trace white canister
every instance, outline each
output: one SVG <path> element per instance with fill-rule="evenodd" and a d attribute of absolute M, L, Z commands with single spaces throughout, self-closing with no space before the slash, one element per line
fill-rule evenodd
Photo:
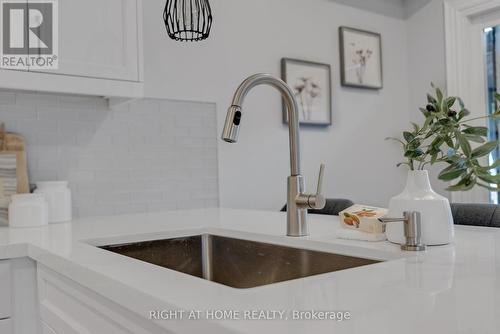
<path fill-rule="evenodd" d="M 48 206 L 45 197 L 41 194 L 15 194 L 11 196 L 11 202 L 9 205 L 8 217 L 9 215 L 9 227 L 34 227 L 48 225 Z"/>
<path fill-rule="evenodd" d="M 47 201 L 49 210 L 49 222 L 52 223 L 66 222 L 71 221 L 72 217 L 71 191 L 68 187 L 68 181 L 48 181 L 46 182 L 37 182 L 35 193 L 42 194 L 44 195 Z"/>

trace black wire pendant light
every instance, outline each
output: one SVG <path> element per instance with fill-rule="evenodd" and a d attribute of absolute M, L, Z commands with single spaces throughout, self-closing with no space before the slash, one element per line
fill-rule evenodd
<path fill-rule="evenodd" d="M 210 5 L 208 0 L 167 0 L 164 13 L 164 20 L 167 32 L 170 38 L 179 41 L 200 41 L 208 38 L 212 23 L 212 17 Z"/>

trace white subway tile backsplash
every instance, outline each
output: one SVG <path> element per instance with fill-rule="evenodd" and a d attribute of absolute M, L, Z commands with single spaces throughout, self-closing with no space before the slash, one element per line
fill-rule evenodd
<path fill-rule="evenodd" d="M 99 98 L 84 96 L 63 95 L 59 95 L 59 106 L 64 108 L 68 108 L 79 107 L 89 109 L 94 109 L 100 106 L 105 106 L 101 103 L 101 99 Z"/>
<path fill-rule="evenodd" d="M 177 209 L 177 204 L 175 200 L 171 201 L 165 200 L 161 200 L 163 201 L 151 201 L 147 203 L 148 211 L 156 211 L 173 210 Z M 208 206 L 204 205 L 204 207 L 213 207 L 218 205 L 218 203 L 216 203 L 216 204 Z"/>
<path fill-rule="evenodd" d="M 16 131 L 20 133 L 38 133 L 36 134 L 45 133 L 56 133 L 58 130 L 57 121 L 51 120 L 44 120 L 30 119 L 28 120 L 18 120 L 16 124 Z"/>
<path fill-rule="evenodd" d="M 148 207 L 147 203 L 136 203 L 128 204 L 130 203 L 126 203 L 122 204 L 114 204 L 113 207 L 113 213 L 116 214 L 130 214 L 142 212 L 146 212 L 148 211 Z"/>
<path fill-rule="evenodd" d="M 0 92 L 0 121 L 5 122 L 8 131 L 19 132 L 26 137 L 30 181 L 57 180 L 68 180 L 73 193 L 74 215 L 81 216 L 133 213 L 177 209 L 218 206 L 218 190 L 216 112 L 214 104 L 151 99 L 139 100 L 109 111 L 102 98 L 50 94 L 7 92 Z"/>
<path fill-rule="evenodd" d="M 58 107 L 58 96 L 53 94 L 29 93 L 16 93 L 16 105 L 41 106 L 45 106 Z"/>
<path fill-rule="evenodd" d="M 6 118 L 10 120 L 37 120 L 37 115 L 36 109 L 34 106 L 18 105 L 2 105 L 0 101 L 0 113 L 5 114 Z"/>
<path fill-rule="evenodd" d="M 66 110 L 62 110 L 57 107 L 57 108 L 50 106 L 37 105 L 36 110 L 38 114 L 38 119 L 51 120 L 57 121 L 66 120 L 76 120 L 79 118 L 78 117 L 77 113 L 71 112 L 67 112 Z"/>
<path fill-rule="evenodd" d="M 33 169 L 31 173 L 30 174 L 30 180 L 35 181 L 35 182 L 39 180 L 56 180 L 57 178 L 57 170 L 51 169 L 40 169 L 36 168 L 38 169 Z"/>
<path fill-rule="evenodd" d="M 16 103 L 16 94 L 12 92 L 0 92 L 0 105 L 15 105 Z"/>

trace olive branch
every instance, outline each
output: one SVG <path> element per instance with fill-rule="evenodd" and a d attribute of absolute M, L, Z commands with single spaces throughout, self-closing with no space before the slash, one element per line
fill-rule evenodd
<path fill-rule="evenodd" d="M 480 119 L 500 119 L 500 108 L 490 115 L 482 117 L 467 118 L 470 114 L 460 97 L 445 97 L 441 89 L 432 85 L 436 95 L 427 94 L 427 107 L 419 109 L 426 118 L 422 126 L 412 122 L 412 130 L 404 131 L 401 138 L 390 137 L 385 139 L 396 141 L 401 144 L 404 152 L 405 161 L 398 164 L 398 166 L 406 165 L 412 170 L 424 170 L 426 166 L 441 163 L 448 164 L 437 177 L 443 181 L 455 183 L 446 189 L 452 191 L 464 191 L 472 189 L 476 185 L 492 191 L 499 191 L 500 175 L 492 174 L 500 165 L 500 158 L 491 164 L 484 166 L 480 164 L 480 159 L 490 154 L 498 145 L 498 140 L 487 141 L 488 127 L 468 125 L 473 121 Z M 495 93 L 495 100 L 500 102 L 500 94 Z"/>

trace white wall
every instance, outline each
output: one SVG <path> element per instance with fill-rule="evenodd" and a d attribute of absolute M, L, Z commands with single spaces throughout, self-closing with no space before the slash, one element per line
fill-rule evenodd
<path fill-rule="evenodd" d="M 237 85 L 248 75 L 265 71 L 279 76 L 279 64 L 282 56 L 330 63 L 333 69 L 333 126 L 328 128 L 302 128 L 302 164 L 309 190 L 314 190 L 319 162 L 326 162 L 325 194 L 330 197 L 347 197 L 359 202 L 386 206 L 389 198 L 402 190 L 406 171 L 395 168 L 401 154 L 399 147 L 384 141 L 385 136 L 397 135 L 408 122 L 408 85 L 406 24 L 403 20 L 389 18 L 325 0 L 311 0 L 304 6 L 304 0 L 230 0 L 211 0 L 215 23 L 210 39 L 200 43 L 179 43 L 168 39 L 161 19 L 164 0 L 144 0 L 145 74 L 147 96 L 217 102 L 218 130 L 222 128 L 227 106 Z M 239 143 L 233 146 L 219 141 L 219 164 L 220 198 L 222 206 L 277 210 L 285 201 L 286 179 L 289 173 L 287 128 L 281 122 L 281 101 L 277 93 L 268 88 L 258 88 L 247 98 Z M 338 34 L 337 29 L 341 24 L 379 32 L 383 35 L 384 69 L 384 89 L 379 91 L 340 88 Z"/>
<path fill-rule="evenodd" d="M 410 119 L 415 122 L 421 123 L 424 118 L 418 108 L 426 105 L 426 94 L 433 91 L 430 85 L 431 82 L 440 87 L 446 89 L 445 48 L 444 21 L 443 0 L 433 0 L 422 8 L 407 20 L 408 30 L 408 41 L 409 85 Z M 437 179 L 437 175 L 442 166 L 436 166 L 430 169 L 430 173 L 434 190 L 448 197 L 451 195 L 445 189 L 448 185 Z"/>
<path fill-rule="evenodd" d="M 408 48 L 409 76 L 411 119 L 416 121 L 421 120 L 421 114 L 418 109 L 426 103 L 426 93 L 431 91 L 430 83 L 432 82 L 441 87 L 446 87 L 445 50 L 444 21 L 443 4 L 443 0 L 433 0 L 408 19 Z"/>
<path fill-rule="evenodd" d="M 380 14 L 391 17 L 399 18 L 401 19 L 405 18 L 405 7 L 404 0 L 368 0 L 370 1 L 362 0 L 332 0 L 332 1 L 372 12 Z M 417 2 L 422 0 L 412 0 L 413 2 L 417 1 Z"/>
<path fill-rule="evenodd" d="M 302 164 L 309 190 L 314 190 L 319 162 L 327 162 L 325 192 L 328 197 L 347 197 L 359 202 L 386 206 L 389 198 L 402 190 L 406 171 L 395 167 L 401 156 L 400 148 L 384 140 L 385 136 L 397 135 L 408 123 L 408 67 L 406 22 L 371 13 L 325 0 L 293 0 L 211 0 L 215 23 L 210 40 L 198 43 L 179 43 L 168 39 L 161 19 L 164 0 L 144 0 L 145 74 L 147 96 L 217 102 L 218 130 L 222 128 L 227 106 L 237 85 L 247 76 L 257 72 L 266 72 L 279 75 L 279 64 L 282 57 L 298 58 L 332 64 L 333 71 L 333 126 L 328 128 L 302 128 Z M 282 123 L 280 96 L 270 88 L 258 88 L 247 98 L 239 143 L 233 146 L 219 141 L 219 170 L 221 206 L 277 210 L 285 201 L 286 178 L 289 174 L 289 166 L 287 130 Z M 344 88 L 340 87 L 338 29 L 341 24 L 379 32 L 383 35 L 384 69 L 384 89 L 378 91 Z"/>

